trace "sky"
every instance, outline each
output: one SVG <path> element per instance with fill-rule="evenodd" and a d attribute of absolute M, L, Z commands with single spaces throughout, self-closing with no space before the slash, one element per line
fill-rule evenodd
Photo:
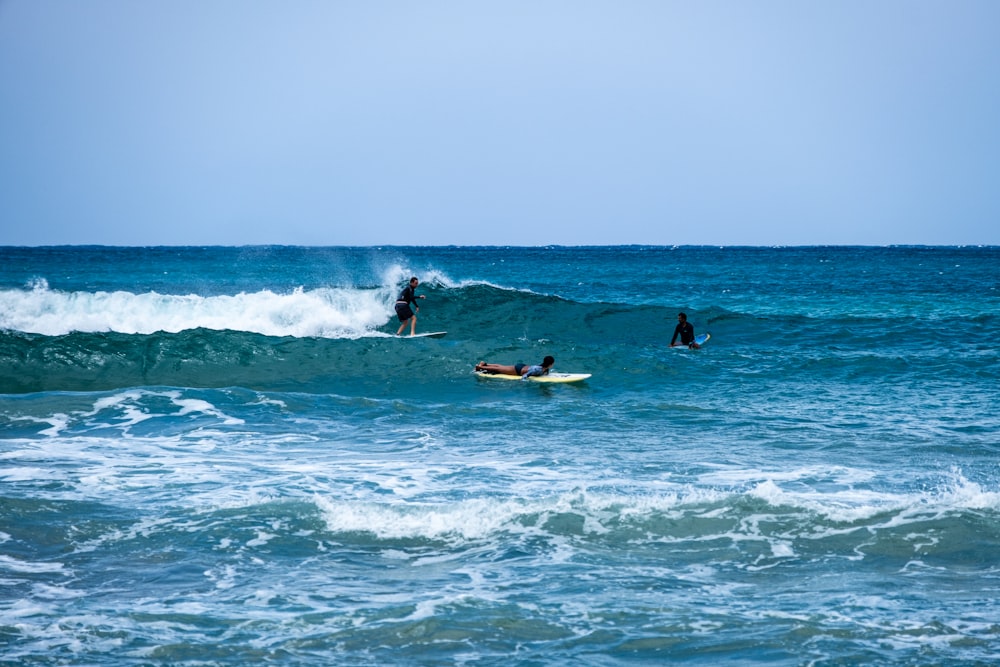
<path fill-rule="evenodd" d="M 503 2 L 452 0 L 0 0 L 0 245 L 346 245 L 953 245 L 1000 244 L 1000 3 L 996 0 L 510 0 Z"/>

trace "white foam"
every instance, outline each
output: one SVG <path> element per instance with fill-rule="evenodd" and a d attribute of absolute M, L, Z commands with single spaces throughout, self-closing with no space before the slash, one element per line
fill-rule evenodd
<path fill-rule="evenodd" d="M 390 320 L 397 289 L 393 286 L 372 289 L 338 288 L 297 289 L 288 293 L 276 293 L 269 290 L 231 295 L 200 296 L 196 294 L 170 295 L 151 292 L 137 294 L 125 291 L 105 292 L 60 292 L 43 284 L 28 290 L 0 290 L 0 328 L 53 336 L 75 332 L 116 332 L 130 334 L 173 333 L 197 328 L 243 331 L 273 336 L 346 338 L 365 336 Z"/>
<path fill-rule="evenodd" d="M 76 332 L 114 332 L 130 334 L 172 333 L 199 328 L 253 332 L 271 336 L 346 338 L 379 335 L 377 330 L 394 318 L 394 303 L 401 288 L 415 272 L 423 285 L 453 289 L 481 286 L 533 294 L 530 290 L 503 286 L 480 280 L 454 280 L 440 270 L 432 268 L 416 271 L 394 263 L 381 272 L 378 287 L 328 287 L 305 289 L 300 287 L 284 294 L 268 290 L 230 295 L 164 294 L 155 291 L 136 293 L 126 291 L 68 292 L 50 288 L 45 278 L 35 278 L 22 289 L 0 289 L 0 329 L 55 336 Z"/>
<path fill-rule="evenodd" d="M 247 547 L 258 547 L 266 545 L 266 544 L 277 536 L 274 534 L 258 531 L 256 537 L 247 542 Z"/>
<path fill-rule="evenodd" d="M 438 506 L 434 505 L 390 505 L 365 502 L 340 501 L 316 497 L 315 502 L 323 513 L 329 529 L 335 532 L 370 532 L 381 538 L 410 538 L 414 537 L 479 539 L 498 531 L 524 512 L 523 505 L 515 502 L 478 499 Z"/>
<path fill-rule="evenodd" d="M 49 428 L 39 431 L 40 434 L 48 436 L 57 436 L 68 426 L 70 419 L 69 415 L 62 413 L 56 413 L 52 415 L 44 418 L 30 416 L 12 417 L 10 421 L 20 421 L 39 424 L 50 424 Z"/>
<path fill-rule="evenodd" d="M 182 399 L 174 396 L 171 401 L 182 409 L 176 415 L 181 416 L 193 413 L 199 413 L 219 417 L 225 425 L 230 425 L 244 424 L 244 419 L 234 418 L 226 415 L 208 402 L 200 399 Z"/>
<path fill-rule="evenodd" d="M 62 563 L 48 562 L 30 562 L 17 559 L 1 554 L 0 555 L 0 568 L 12 572 L 37 574 L 38 573 L 60 573 L 64 571 L 64 567 Z"/>
<path fill-rule="evenodd" d="M 49 469 L 37 467 L 9 467 L 0 472 L 0 480 L 10 483 L 49 480 L 54 479 L 54 477 Z"/>
<path fill-rule="evenodd" d="M 692 497 L 683 499 L 676 495 L 657 496 L 590 492 L 573 490 L 566 493 L 536 497 L 474 498 L 436 504 L 429 503 L 360 501 L 356 499 L 337 499 L 316 495 L 314 501 L 324 515 L 328 529 L 334 532 L 368 532 L 381 539 L 416 538 L 478 540 L 499 532 L 528 533 L 550 532 L 547 526 L 553 517 L 569 514 L 578 515 L 582 521 L 581 533 L 596 536 L 610 532 L 609 523 L 619 520 L 641 520 L 652 513 L 659 514 L 704 495 L 694 490 Z"/>
<path fill-rule="evenodd" d="M 313 496 L 330 530 L 334 532 L 366 532 L 382 539 L 413 538 L 479 540 L 500 532 L 561 536 L 568 525 L 592 538 L 615 531 L 622 525 L 642 526 L 649 518 L 740 518 L 738 526 L 720 526 L 724 535 L 733 541 L 764 540 L 770 544 L 770 559 L 796 558 L 795 545 L 786 535 L 770 535 L 769 524 L 792 512 L 818 516 L 844 526 L 815 524 L 808 536 L 815 538 L 853 532 L 858 521 L 876 521 L 869 529 L 895 528 L 967 509 L 1000 508 L 1000 493 L 987 491 L 957 473 L 934 489 L 858 488 L 833 486 L 826 481 L 817 489 L 793 474 L 788 475 L 794 482 L 779 482 L 765 478 L 744 489 L 723 489 L 684 485 L 668 491 L 639 488 L 595 491 L 577 489 L 548 493 L 536 488 L 531 492 L 522 486 L 511 496 L 418 501 L 418 489 L 424 497 L 432 485 L 431 474 L 403 494 L 340 497 L 333 488 Z M 737 506 L 741 499 L 763 500 L 770 509 L 745 515 Z M 579 518 L 567 525 L 560 517 L 574 514 Z M 864 476 L 845 468 L 844 478 Z M 914 544 L 926 544 L 927 538 L 920 533 Z M 654 539 L 674 539 L 669 535 L 655 537 L 656 529 L 649 536 Z M 383 491 L 387 479 L 379 478 Z"/>

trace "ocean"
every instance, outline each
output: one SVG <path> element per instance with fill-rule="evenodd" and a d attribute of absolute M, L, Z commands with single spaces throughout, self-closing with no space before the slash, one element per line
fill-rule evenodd
<path fill-rule="evenodd" d="M 0 665 L 856 665 L 993 665 L 1000 659 L 1000 247 L 283 247 L 0 247 Z M 483 380 L 471 374 L 476 362 L 537 363 L 554 355 L 556 371 L 592 373 L 584 383 L 555 385 Z M 393 303 L 410 275 L 421 280 L 417 332 L 446 331 L 441 339 L 397 337 Z M 680 311 L 710 341 L 698 351 L 667 347 Z"/>

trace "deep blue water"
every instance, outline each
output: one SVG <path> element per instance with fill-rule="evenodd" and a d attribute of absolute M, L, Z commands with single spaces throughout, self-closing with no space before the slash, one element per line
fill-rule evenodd
<path fill-rule="evenodd" d="M 429 247 L 343 248 L 7 248 L 0 257 L 0 664 L 399 665 L 849 664 L 958 665 L 1000 663 L 1000 248 Z M 586 383 L 556 386 L 479 380 L 470 373 L 477 360 L 535 363 L 551 353 L 559 370 L 594 374 Z M 448 330 L 444 339 L 396 339 L 392 302 L 410 274 L 422 278 L 418 331 Z M 678 311 L 712 338 L 702 350 L 667 349 Z"/>

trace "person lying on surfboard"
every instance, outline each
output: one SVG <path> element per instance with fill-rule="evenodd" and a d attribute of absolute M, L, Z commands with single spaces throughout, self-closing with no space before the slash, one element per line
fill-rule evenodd
<path fill-rule="evenodd" d="M 484 361 L 479 362 L 475 367 L 475 371 L 489 373 L 520 376 L 522 380 L 526 380 L 528 377 L 546 375 L 554 364 L 555 359 L 551 356 L 546 356 L 540 365 L 529 365 L 521 363 L 513 365 L 490 364 Z"/>
<path fill-rule="evenodd" d="M 686 313 L 682 312 L 677 315 L 678 323 L 675 329 L 669 346 L 674 348 L 676 339 L 680 336 L 680 344 L 694 349 L 700 348 L 698 344 L 694 342 L 695 335 L 693 326 L 687 320 Z"/>
<path fill-rule="evenodd" d="M 410 336 L 414 335 L 417 317 L 411 308 L 411 303 L 418 313 L 420 308 L 415 305 L 415 300 L 426 298 L 424 295 L 415 295 L 414 290 L 418 286 L 419 282 L 417 277 L 412 277 L 409 282 L 409 285 L 402 290 L 395 304 L 395 309 L 398 318 L 401 323 L 396 335 L 398 336 L 402 334 L 408 322 L 410 322 Z"/>

